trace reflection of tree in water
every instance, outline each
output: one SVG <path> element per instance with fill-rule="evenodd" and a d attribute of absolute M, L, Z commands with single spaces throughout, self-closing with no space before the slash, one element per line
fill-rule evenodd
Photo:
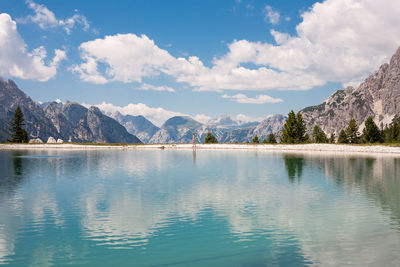
<path fill-rule="evenodd" d="M 24 159 L 20 157 L 22 153 L 18 151 L 8 155 L 5 155 L 3 159 L 3 163 L 1 167 L 0 186 L 0 194 L 7 192 L 12 192 L 20 184 L 23 179 L 24 173 Z"/>
<path fill-rule="evenodd" d="M 14 156 L 13 160 L 13 164 L 14 178 L 16 180 L 20 180 L 22 177 L 23 171 L 23 167 L 22 158 L 18 156 Z"/>
<path fill-rule="evenodd" d="M 312 156 L 306 158 L 307 163 L 318 166 L 324 170 L 327 178 L 334 180 L 337 186 L 344 187 L 345 189 L 358 188 L 368 197 L 375 200 L 385 210 L 389 210 L 400 224 L 400 159 L 389 157 L 368 158 L 364 157 L 316 157 Z"/>
<path fill-rule="evenodd" d="M 304 162 L 304 158 L 302 156 L 290 155 L 284 155 L 284 161 L 285 165 L 288 175 L 289 181 L 293 183 L 296 177 L 298 181 L 300 181 L 302 175 Z"/>

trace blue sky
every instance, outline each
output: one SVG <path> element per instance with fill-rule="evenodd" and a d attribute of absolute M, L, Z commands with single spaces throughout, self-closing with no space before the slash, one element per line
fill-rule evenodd
<path fill-rule="evenodd" d="M 376 3 L 372 0 L 359 1 L 355 0 L 299 1 L 282 0 L 270 1 L 245 0 L 207 1 L 48 1 L 41 0 L 30 1 L 2 0 L 0 27 L 6 33 L 0 35 L 0 76 L 15 80 L 21 89 L 37 101 L 70 100 L 88 104 L 98 104 L 105 109 L 136 115 L 140 113 L 159 125 L 169 116 L 179 114 L 188 114 L 202 121 L 225 114 L 238 115 L 240 119 L 262 118 L 275 113 L 284 113 L 320 103 L 336 90 L 348 85 L 355 85 L 390 58 L 400 43 L 399 4 L 391 0 Z"/>

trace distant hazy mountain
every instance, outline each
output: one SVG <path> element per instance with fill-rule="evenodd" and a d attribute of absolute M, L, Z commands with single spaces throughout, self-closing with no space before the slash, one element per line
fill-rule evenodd
<path fill-rule="evenodd" d="M 67 101 L 65 104 L 53 102 L 44 106 L 43 109 L 46 115 L 53 123 L 59 133 L 64 139 L 66 141 L 70 140 L 73 142 L 84 142 L 107 143 L 141 143 L 141 141 L 135 136 L 127 132 L 127 130 L 115 120 L 105 115 L 96 107 L 92 106 L 89 109 L 75 102 L 71 102 Z"/>
<path fill-rule="evenodd" d="M 128 132 L 138 137 L 142 142 L 147 143 L 160 128 L 156 126 L 148 120 L 143 116 L 122 115 L 119 111 L 112 113 L 107 113 L 105 114 L 113 118 L 126 128 Z"/>
<path fill-rule="evenodd" d="M 238 142 L 240 143 L 251 142 L 255 135 L 257 135 L 261 143 L 261 141 L 268 138 L 269 134 L 273 133 L 278 135 L 282 128 L 287 118 L 288 117 L 278 114 L 274 114 L 276 115 L 271 115 L 255 126 L 240 128 L 224 132 L 221 141 L 225 143 L 231 143 Z"/>
<path fill-rule="evenodd" d="M 237 142 L 242 143 L 251 141 L 256 133 L 259 136 L 260 140 L 267 138 L 269 134 L 273 132 L 275 133 L 280 131 L 287 117 L 280 115 L 274 115 L 268 117 L 259 124 L 247 127 L 240 127 L 228 116 L 221 120 L 215 120 L 206 125 L 196 121 L 189 117 L 185 116 L 180 116 L 174 117 L 166 121 L 159 131 L 156 132 L 150 140 L 150 143 L 188 143 L 192 141 L 193 136 L 193 132 L 196 133 L 198 142 L 204 142 L 205 136 L 209 131 L 216 136 L 219 142 L 226 143 L 232 143 Z"/>
<path fill-rule="evenodd" d="M 43 140 L 47 140 L 51 135 L 55 138 L 59 138 L 61 137 L 51 121 L 46 117 L 44 112 L 37 103 L 36 103 L 22 91 L 18 87 L 12 80 L 5 81 L 0 77 L 0 141 L 5 142 L 9 136 L 10 121 L 12 121 L 16 107 L 20 106 L 25 118 L 26 128 L 29 138 L 40 138 Z"/>
<path fill-rule="evenodd" d="M 220 129 L 228 130 L 231 129 L 244 128 L 258 125 L 260 123 L 256 121 L 252 122 L 244 122 L 233 118 L 232 116 L 228 115 L 224 115 L 218 118 L 214 119 L 213 119 L 208 122 L 207 123 L 208 126 L 213 127 Z"/>
<path fill-rule="evenodd" d="M 283 127 L 283 126 L 287 119 L 287 116 L 285 116 L 280 114 L 276 114 L 274 115 L 270 115 L 255 127 L 252 133 L 252 136 L 258 135 L 260 141 L 264 140 L 262 139 L 267 139 L 270 134 L 273 133 L 276 135 L 280 136 L 280 133 Z"/>
<path fill-rule="evenodd" d="M 152 143 L 187 143 L 191 142 L 193 137 L 192 133 L 195 132 L 197 133 L 202 132 L 204 125 L 187 116 L 176 116 L 167 120 L 157 132 L 152 137 L 149 142 Z"/>
<path fill-rule="evenodd" d="M 372 116 L 377 126 L 390 124 L 395 116 L 400 114 L 400 47 L 391 59 L 389 64 L 385 63 L 373 74 L 368 77 L 358 88 L 348 87 L 343 90 L 339 90 L 334 93 L 325 101 L 320 105 L 308 107 L 301 111 L 306 122 L 308 130 L 311 131 L 313 126 L 317 124 L 328 134 L 335 132 L 337 137 L 341 129 L 345 128 L 350 120 L 354 118 L 363 129 L 363 124 L 367 117 Z"/>

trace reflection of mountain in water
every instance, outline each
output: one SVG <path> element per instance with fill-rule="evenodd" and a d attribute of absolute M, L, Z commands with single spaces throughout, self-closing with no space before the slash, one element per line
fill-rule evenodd
<path fill-rule="evenodd" d="M 355 156 L 349 157 L 306 157 L 306 162 L 314 167 L 317 166 L 322 167 L 327 177 L 335 182 L 337 185 L 346 189 L 359 188 L 369 197 L 376 200 L 385 210 L 389 210 L 399 223 L 400 221 L 400 159 L 391 157 L 380 157 L 376 158 Z"/>
<path fill-rule="evenodd" d="M 56 236 L 63 242 L 51 241 L 54 247 L 63 251 L 63 247 L 70 245 L 71 255 L 82 253 L 92 256 L 90 247 L 103 247 L 106 255 L 109 248 L 127 248 L 136 260 L 141 259 L 157 258 L 157 246 L 165 251 L 180 251 L 179 255 L 189 255 L 195 246 L 197 254 L 208 257 L 223 247 L 230 257 L 242 251 L 241 245 L 249 245 L 252 251 L 262 248 L 257 257 L 271 259 L 292 250 L 292 255 L 319 265 L 339 265 L 350 262 L 359 265 L 365 264 L 398 265 L 399 259 L 393 248 L 400 248 L 400 234 L 392 225 L 400 221 L 390 219 L 391 213 L 399 219 L 398 211 L 400 183 L 396 178 L 400 162 L 392 158 L 363 158 L 333 157 L 239 151 L 175 151 L 171 150 L 121 151 L 100 151 L 70 152 L 76 157 L 64 158 L 20 158 L 22 162 L 7 158 L 10 176 L 29 177 L 29 183 L 20 183 L 17 187 L 19 195 L 11 196 L 10 202 L 19 205 L 0 205 L 0 226 L 0 244 L 5 244 L 5 249 L 0 248 L 0 260 L 22 248 L 18 242 L 18 231 L 25 226 L 26 221 L 34 222 L 42 227 L 57 226 Z M 70 229 L 79 225 L 79 236 L 85 238 L 83 246 L 70 235 Z M 31 239 L 32 246 L 37 254 L 45 248 L 39 239 Z M 51 153 L 64 155 L 69 152 L 55 151 Z M 146 249 L 148 258 L 143 252 L 139 247 Z M 187 239 L 192 241 L 191 246 L 187 246 Z M 378 199 L 379 205 L 369 199 Z"/>

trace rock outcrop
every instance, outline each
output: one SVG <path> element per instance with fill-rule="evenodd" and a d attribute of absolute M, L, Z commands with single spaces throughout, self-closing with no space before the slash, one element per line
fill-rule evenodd
<path fill-rule="evenodd" d="M 54 144 L 58 142 L 53 138 L 55 137 L 50 136 L 47 141 L 48 144 Z"/>
<path fill-rule="evenodd" d="M 44 142 L 39 138 L 35 138 L 37 139 L 30 139 L 29 142 L 31 144 L 41 144 Z"/>
<path fill-rule="evenodd" d="M 400 114 L 400 47 L 391 59 L 389 64 L 385 63 L 378 70 L 367 78 L 356 88 L 348 87 L 343 90 L 339 90 L 334 93 L 325 101 L 320 105 L 308 107 L 301 111 L 310 133 L 315 124 L 318 124 L 327 134 L 334 133 L 338 136 L 338 132 L 345 127 L 351 119 L 355 119 L 360 126 L 360 130 L 364 127 L 364 123 L 367 117 L 372 116 L 375 122 L 378 126 L 384 126 L 390 124 L 395 116 Z"/>

